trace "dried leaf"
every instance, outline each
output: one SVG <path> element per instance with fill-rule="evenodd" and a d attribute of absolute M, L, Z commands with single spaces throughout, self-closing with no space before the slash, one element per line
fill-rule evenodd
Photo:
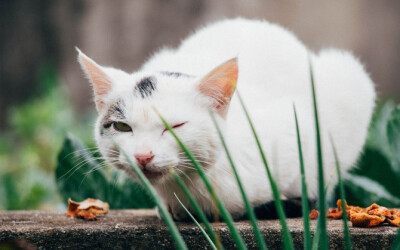
<path fill-rule="evenodd" d="M 66 213 L 67 216 L 85 219 L 86 220 L 96 220 L 97 216 L 106 214 L 109 210 L 109 204 L 100 200 L 89 198 L 81 202 L 76 202 L 72 200 L 69 197 L 68 202 L 68 209 Z"/>
<path fill-rule="evenodd" d="M 318 218 L 318 214 L 319 214 L 318 210 L 314 209 L 312 211 L 311 209 L 310 216 L 309 214 L 310 219 L 314 220 Z"/>
<path fill-rule="evenodd" d="M 389 223 L 390 224 L 397 227 L 400 227 L 400 216 L 399 214 L 391 219 L 392 218 L 387 218 L 387 220 Z"/>
<path fill-rule="evenodd" d="M 327 218 L 337 219 L 341 219 L 342 217 L 342 211 L 338 211 L 340 210 L 337 208 L 330 208 L 328 211 L 327 216 L 326 214 Z"/>
<path fill-rule="evenodd" d="M 375 215 L 370 215 L 366 213 L 354 213 L 353 215 L 352 213 L 351 219 L 352 225 L 356 227 L 372 227 L 380 225 L 385 221 L 385 217 L 383 217 Z"/>
<path fill-rule="evenodd" d="M 386 222 L 391 225 L 399 227 L 400 225 L 400 214 L 399 210 L 395 209 L 389 209 L 374 203 L 370 206 L 366 208 L 363 208 L 355 206 L 350 206 L 345 203 L 347 213 L 350 220 L 353 226 L 358 227 L 372 227 L 381 225 Z M 337 202 L 337 208 L 330 208 L 327 216 L 328 218 L 339 219 L 342 217 L 342 203 L 340 199 Z"/>

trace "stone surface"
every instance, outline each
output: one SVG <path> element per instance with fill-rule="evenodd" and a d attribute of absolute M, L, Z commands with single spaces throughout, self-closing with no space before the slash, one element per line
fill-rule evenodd
<path fill-rule="evenodd" d="M 20 211 L 0 212 L 0 242 L 10 241 L 16 239 L 23 239 L 40 249 L 174 249 L 174 244 L 164 223 L 157 218 L 154 210 L 113 210 L 107 215 L 96 221 L 87 221 L 66 217 L 62 212 L 34 211 Z M 389 249 L 392 242 L 397 232 L 397 228 L 388 226 L 373 228 L 358 228 L 350 227 L 354 249 Z M 207 242 L 195 225 L 191 223 L 177 223 L 182 234 L 190 249 L 209 249 Z M 266 238 L 267 244 L 270 249 L 281 249 L 280 232 L 280 225 L 278 220 L 260 220 L 259 225 Z M 330 248 L 335 249 L 343 249 L 342 221 L 338 220 L 328 220 L 328 233 L 330 237 Z M 296 219 L 288 219 L 288 223 L 297 248 L 301 250 L 303 239 L 303 225 L 301 217 Z M 249 248 L 253 250 L 257 248 L 249 221 L 241 221 L 236 224 Z M 234 249 L 234 244 L 230 237 L 227 227 L 222 223 L 213 223 L 214 228 L 219 232 L 222 242 L 226 249 Z M 315 229 L 316 221 L 312 221 L 312 230 Z"/>

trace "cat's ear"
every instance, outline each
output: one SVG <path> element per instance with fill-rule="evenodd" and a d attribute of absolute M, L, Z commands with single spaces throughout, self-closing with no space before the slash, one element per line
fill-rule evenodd
<path fill-rule="evenodd" d="M 209 73 L 200 81 L 199 88 L 200 92 L 207 96 L 211 98 L 213 102 L 212 106 L 216 112 L 222 116 L 226 114 L 230 101 L 235 90 L 238 77 L 238 71 L 237 58 L 233 58 L 217 67 Z"/>
<path fill-rule="evenodd" d="M 83 53 L 77 48 L 76 49 L 78 52 L 78 60 L 81 66 L 81 67 L 92 84 L 93 89 L 95 98 L 96 107 L 99 112 L 104 108 L 104 99 L 107 94 L 111 91 L 112 86 L 112 82 L 104 71 L 104 69 L 90 58 Z"/>

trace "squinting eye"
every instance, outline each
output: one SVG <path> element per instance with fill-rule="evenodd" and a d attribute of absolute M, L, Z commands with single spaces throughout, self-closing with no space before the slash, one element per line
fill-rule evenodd
<path fill-rule="evenodd" d="M 187 123 L 188 122 L 182 122 L 184 123 L 180 123 L 170 126 L 174 129 L 178 129 L 177 128 L 181 127 Z M 164 129 L 162 134 L 163 134 L 167 131 L 169 130 L 166 128 Z"/>
<path fill-rule="evenodd" d="M 180 127 L 184 125 L 185 124 L 187 123 L 185 122 L 177 124 L 176 124 L 171 127 L 174 129 L 175 129 Z"/>
<path fill-rule="evenodd" d="M 125 123 L 121 122 L 115 122 L 114 121 L 113 126 L 115 129 L 116 130 L 122 132 L 128 132 L 132 131 L 131 127 Z"/>

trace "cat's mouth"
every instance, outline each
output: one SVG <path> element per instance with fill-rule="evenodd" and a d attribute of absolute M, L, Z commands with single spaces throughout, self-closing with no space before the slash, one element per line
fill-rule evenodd
<path fill-rule="evenodd" d="M 151 180 L 155 180 L 159 179 L 165 175 L 167 173 L 160 172 L 156 172 L 144 169 L 142 171 L 143 173 L 146 177 L 147 178 Z"/>

